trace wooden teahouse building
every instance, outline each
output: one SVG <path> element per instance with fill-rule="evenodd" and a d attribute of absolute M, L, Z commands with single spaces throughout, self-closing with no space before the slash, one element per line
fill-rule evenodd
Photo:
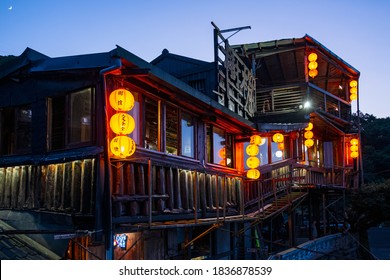
<path fill-rule="evenodd" d="M 0 241 L 9 244 L 23 243 L 37 253 L 30 258 L 90 259 L 260 259 L 314 237 L 310 228 L 315 220 L 320 236 L 330 234 L 344 217 L 343 199 L 345 192 L 358 187 L 360 162 L 358 127 L 352 122 L 351 103 L 356 102 L 359 72 L 310 36 L 300 38 L 231 46 L 216 26 L 215 31 L 215 61 L 207 62 L 170 53 L 166 50 L 150 64 L 119 46 L 110 52 L 53 58 L 28 48 L 19 56 L 0 66 Z M 21 257 L 4 245 L 0 259 Z"/>

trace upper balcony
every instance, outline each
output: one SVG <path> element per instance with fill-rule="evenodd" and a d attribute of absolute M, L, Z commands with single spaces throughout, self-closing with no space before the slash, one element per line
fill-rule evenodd
<path fill-rule="evenodd" d="M 353 100 L 350 95 L 350 84 L 352 80 L 358 81 L 360 73 L 354 68 L 310 36 L 306 35 L 302 38 L 296 39 L 287 39 L 232 46 L 247 64 L 252 66 L 256 74 L 256 115 L 259 117 L 267 115 L 279 115 L 292 112 L 298 112 L 305 108 L 305 112 L 319 112 L 342 121 L 350 122 L 351 112 L 351 104 Z M 316 54 L 316 75 L 310 75 L 309 64 L 309 56 L 312 52 Z"/>

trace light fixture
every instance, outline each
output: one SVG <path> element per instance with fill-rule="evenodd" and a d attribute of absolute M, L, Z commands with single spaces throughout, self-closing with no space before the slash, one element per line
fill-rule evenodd
<path fill-rule="evenodd" d="M 357 91 L 358 82 L 355 80 L 351 80 L 349 84 L 350 88 L 349 90 L 350 94 L 350 100 L 352 101 L 357 100 L 358 95 L 357 97 L 358 89 Z"/>
<path fill-rule="evenodd" d="M 306 139 L 304 143 L 305 146 L 309 148 L 313 146 L 314 144 L 314 140 L 312 138 L 314 137 L 314 133 L 311 131 L 313 128 L 313 123 L 311 122 L 309 122 L 307 127 L 305 129 L 304 138 Z"/>
<path fill-rule="evenodd" d="M 256 168 L 260 165 L 260 161 L 258 157 L 249 157 L 246 162 L 247 166 L 252 169 Z"/>
<path fill-rule="evenodd" d="M 277 143 L 280 143 L 284 141 L 284 137 L 283 134 L 279 133 L 275 133 L 273 136 L 273 141 Z"/>
<path fill-rule="evenodd" d="M 122 89 L 117 89 L 111 92 L 110 96 L 109 97 L 109 102 L 112 108 L 118 111 L 130 111 L 134 106 L 134 98 L 133 94 L 129 91 L 121 88 Z"/>
<path fill-rule="evenodd" d="M 246 178 L 253 179 L 254 179 L 254 180 L 259 178 L 260 176 L 260 171 L 257 169 L 249 169 L 247 172 L 246 176 L 248 177 Z"/>
<path fill-rule="evenodd" d="M 115 90 L 110 93 L 109 98 L 109 102 L 112 108 L 118 112 L 111 116 L 109 125 L 112 131 L 117 135 L 111 140 L 110 145 L 110 149 L 113 155 L 121 158 L 125 158 L 133 155 L 136 149 L 136 144 L 134 140 L 126 135 L 131 133 L 135 128 L 135 122 L 133 117 L 125 112 L 132 110 L 131 109 L 134 107 L 134 97 L 131 92 L 125 89 L 121 88 Z"/>
<path fill-rule="evenodd" d="M 135 127 L 135 123 L 134 118 L 130 115 L 126 113 L 117 113 L 112 116 L 110 120 L 110 126 L 112 130 L 114 133 L 124 135 L 129 134 L 133 131 Z"/>
<path fill-rule="evenodd" d="M 350 141 L 350 149 L 351 153 L 350 154 L 351 158 L 355 158 L 354 159 L 358 157 L 359 153 L 358 154 L 359 147 L 358 149 L 359 140 L 356 138 L 352 138 Z"/>
<path fill-rule="evenodd" d="M 250 156 L 256 156 L 259 152 L 259 150 L 258 145 L 253 144 L 249 144 L 251 145 L 248 145 L 246 149 L 246 153 Z"/>
<path fill-rule="evenodd" d="M 316 53 L 310 53 L 308 57 L 309 64 L 308 62 L 309 73 L 308 73 L 311 78 L 315 78 L 318 74 L 318 70 L 317 69 L 318 65 L 317 60 L 316 62 L 318 56 L 317 55 Z"/>

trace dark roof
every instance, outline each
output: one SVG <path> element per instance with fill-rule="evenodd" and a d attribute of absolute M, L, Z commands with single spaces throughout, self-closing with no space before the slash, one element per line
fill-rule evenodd
<path fill-rule="evenodd" d="M 28 235 L 20 234 L 16 235 L 12 234 L 8 235 L 1 232 L 15 229 L 0 219 L 0 259 L 3 260 L 51 260 L 60 259 L 61 257 L 56 254 L 37 242 L 27 236 Z"/>

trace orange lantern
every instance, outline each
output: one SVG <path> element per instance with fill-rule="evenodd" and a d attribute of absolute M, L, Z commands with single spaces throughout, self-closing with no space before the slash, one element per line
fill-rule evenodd
<path fill-rule="evenodd" d="M 281 133 L 277 133 L 273 135 L 273 141 L 277 143 L 280 143 L 284 141 L 284 137 Z"/>
<path fill-rule="evenodd" d="M 109 102 L 112 108 L 118 111 L 127 111 L 131 110 L 134 106 L 134 98 L 133 94 L 129 91 L 125 89 L 117 89 L 113 91 L 112 91 L 109 97 Z"/>
<path fill-rule="evenodd" d="M 252 169 L 255 168 L 257 168 L 260 164 L 260 159 L 257 157 L 249 157 L 246 162 L 247 166 Z"/>
<path fill-rule="evenodd" d="M 308 57 L 308 60 L 311 62 L 316 61 L 318 56 L 317 55 L 316 53 L 310 53 Z"/>
<path fill-rule="evenodd" d="M 358 146 L 352 145 L 350 148 L 351 152 L 357 152 L 358 150 Z"/>
<path fill-rule="evenodd" d="M 316 69 L 313 69 L 309 70 L 309 76 L 313 78 L 315 78 L 318 74 L 318 70 Z"/>
<path fill-rule="evenodd" d="M 351 152 L 350 154 L 351 158 L 357 158 L 358 156 L 358 152 Z"/>
<path fill-rule="evenodd" d="M 350 100 L 352 101 L 357 100 L 357 95 L 358 94 L 354 93 L 350 95 Z"/>
<path fill-rule="evenodd" d="M 121 158 L 125 158 L 130 156 L 133 155 L 136 149 L 136 145 L 133 139 L 127 136 L 126 136 L 120 135 L 122 136 L 117 136 L 112 139 L 110 143 L 110 148 L 112 153 L 116 156 Z"/>
<path fill-rule="evenodd" d="M 350 141 L 350 144 L 354 146 L 357 146 L 359 142 L 358 139 L 354 138 L 353 137 Z"/>
<path fill-rule="evenodd" d="M 258 145 L 251 144 L 249 145 L 248 145 L 246 149 L 246 153 L 250 156 L 256 156 L 259 152 L 259 150 Z"/>
<path fill-rule="evenodd" d="M 282 143 L 278 143 L 278 149 L 280 150 L 284 150 L 285 147 L 283 141 Z"/>
<path fill-rule="evenodd" d="M 262 141 L 262 139 L 260 135 L 254 135 L 250 137 L 250 144 L 259 145 L 261 145 Z"/>
<path fill-rule="evenodd" d="M 312 131 L 307 131 L 304 133 L 304 137 L 307 139 L 309 139 L 313 138 L 314 135 Z"/>
<path fill-rule="evenodd" d="M 314 140 L 312 139 L 309 139 L 305 140 L 304 144 L 309 148 L 313 146 L 314 144 Z"/>
<path fill-rule="evenodd" d="M 135 126 L 135 122 L 132 116 L 126 113 L 116 113 L 111 117 L 110 122 L 110 126 L 113 132 L 117 134 L 121 134 L 124 135 L 129 134 L 134 130 Z"/>
<path fill-rule="evenodd" d="M 315 61 L 313 61 L 309 63 L 308 67 L 310 70 L 314 70 L 317 69 L 318 65 L 319 64 Z"/>
<path fill-rule="evenodd" d="M 258 179 L 260 176 L 261 175 L 259 170 L 255 169 L 249 169 L 247 172 L 247 178 L 252 179 Z"/>
<path fill-rule="evenodd" d="M 309 122 L 307 127 L 304 129 L 308 131 L 313 129 L 313 123 Z"/>

